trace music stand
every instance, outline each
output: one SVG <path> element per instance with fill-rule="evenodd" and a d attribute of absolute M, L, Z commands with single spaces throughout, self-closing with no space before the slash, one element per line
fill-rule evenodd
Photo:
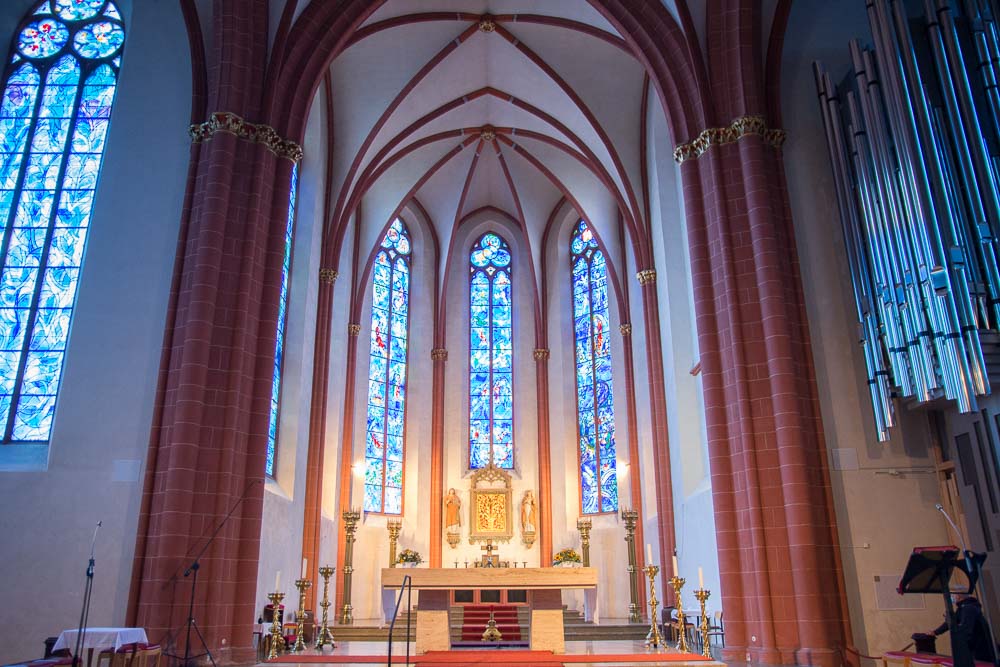
<path fill-rule="evenodd" d="M 967 645 L 957 640 L 956 626 L 957 622 L 951 600 L 952 593 L 973 594 L 982 564 L 986 555 L 966 551 L 963 557 L 959 548 L 951 546 L 917 547 L 912 552 L 897 590 L 901 594 L 930 594 L 939 593 L 943 596 L 951 642 L 954 667 L 974 667 L 975 661 Z M 969 585 L 953 586 L 951 582 L 952 573 L 956 570 L 963 572 Z"/>

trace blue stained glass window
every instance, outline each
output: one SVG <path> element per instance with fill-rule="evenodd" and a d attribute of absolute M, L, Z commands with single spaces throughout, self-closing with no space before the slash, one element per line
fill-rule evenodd
<path fill-rule="evenodd" d="M 582 510 L 586 514 L 618 511 L 618 487 L 616 471 L 616 455 L 613 390 L 607 290 L 608 282 L 606 261 L 593 232 L 582 219 L 574 229 L 570 248 L 572 281 L 578 417 L 578 433 Z"/>
<path fill-rule="evenodd" d="M 496 234 L 486 233 L 474 246 L 470 255 L 470 411 L 469 454 L 470 468 L 477 469 L 491 464 L 501 468 L 512 469 L 514 461 L 513 436 L 513 353 L 511 254 L 507 243 Z"/>
<path fill-rule="evenodd" d="M 276 343 L 270 404 L 269 424 L 265 471 L 267 475 L 273 476 L 275 460 L 283 357 L 284 338 L 287 320 L 288 287 L 289 281 L 298 179 L 298 164 L 292 169 L 289 206 L 286 224 L 284 254 L 283 259 L 277 323 Z"/>
<path fill-rule="evenodd" d="M 405 396 L 406 392 L 411 243 L 407 227 L 399 218 L 390 225 L 374 261 L 372 277 L 373 289 L 370 340 L 369 382 L 365 455 L 366 460 L 364 511 L 401 515 L 403 484 Z"/>
<path fill-rule="evenodd" d="M 16 38 L 5 77 L 0 113 L 0 443 L 46 443 L 50 437 L 86 240 L 103 156 L 125 34 L 117 9 L 110 0 L 48 0 L 38 3 Z"/>

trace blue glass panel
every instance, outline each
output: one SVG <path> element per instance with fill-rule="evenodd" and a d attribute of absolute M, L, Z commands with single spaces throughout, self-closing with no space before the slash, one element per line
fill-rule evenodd
<path fill-rule="evenodd" d="M 45 58 L 58 52 L 66 43 L 69 37 L 69 32 L 66 26 L 57 20 L 50 18 L 45 18 L 28 24 L 21 32 L 18 38 L 18 49 L 23 56 L 30 58 Z"/>
<path fill-rule="evenodd" d="M 378 512 L 381 508 L 381 487 L 373 485 L 365 485 L 365 491 L 364 512 Z"/>
<path fill-rule="evenodd" d="M 0 152 L 7 153 L 17 152 L 22 150 L 27 134 L 29 123 L 26 119 L 12 118 L 0 118 Z"/>
<path fill-rule="evenodd" d="M 66 268 L 64 269 L 49 269 L 45 271 L 38 303 L 39 308 L 72 308 L 74 301 L 79 274 L 79 268 Z"/>
<path fill-rule="evenodd" d="M 55 395 L 58 389 L 64 352 L 28 352 L 25 369 L 21 387 L 22 395 Z"/>
<path fill-rule="evenodd" d="M 10 413 L 10 409 L 12 404 L 12 396 L 8 394 L 0 394 L 0 429 L 5 433 Z"/>
<path fill-rule="evenodd" d="M 121 16 L 117 8 L 113 2 L 109 2 L 107 7 L 105 11 L 105 15 L 111 18 L 121 20 Z"/>
<path fill-rule="evenodd" d="M 366 484 L 375 485 L 382 485 L 383 467 L 383 462 L 382 458 L 371 458 L 366 460 L 367 465 L 366 466 L 365 478 Z"/>
<path fill-rule="evenodd" d="M 7 267 L 0 276 L 0 307 L 7 308 L 29 308 L 32 300 L 37 272 L 31 269 Z"/>
<path fill-rule="evenodd" d="M 44 441 L 48 439 L 55 407 L 56 396 L 52 395 L 41 396 L 27 395 L 22 395 L 18 403 L 15 415 L 12 439 L 16 441 Z"/>
<path fill-rule="evenodd" d="M 20 357 L 19 352 L 2 351 L 0 354 L 0 394 L 8 395 L 13 393 L 17 374 Z"/>
<path fill-rule="evenodd" d="M 386 486 L 399 488 L 402 487 L 402 483 L 403 469 L 402 462 L 387 460 L 385 469 L 386 477 Z"/>
<path fill-rule="evenodd" d="M 81 266 L 86 230 L 78 228 L 61 228 L 53 231 L 49 253 L 48 266 L 73 267 Z"/>
<path fill-rule="evenodd" d="M 123 44 L 125 35 L 121 27 L 115 23 L 104 21 L 88 24 L 78 31 L 74 38 L 74 47 L 79 55 L 85 58 L 105 58 L 114 54 Z"/>
<path fill-rule="evenodd" d="M 22 202 L 27 198 L 36 196 L 27 194 L 26 190 L 47 190 L 52 191 L 56 188 L 58 175 L 62 162 L 62 153 L 32 153 L 29 157 L 24 180 Z"/>
<path fill-rule="evenodd" d="M 385 455 L 387 460 L 403 462 L 403 436 L 387 436 L 386 451 Z"/>
<path fill-rule="evenodd" d="M 49 0 L 46 0 L 40 4 L 38 8 L 34 13 L 36 15 L 52 14 L 52 12 Z"/>
<path fill-rule="evenodd" d="M 37 311 L 36 318 L 30 344 L 30 350 L 60 350 L 64 349 L 68 333 L 71 313 L 71 309 L 43 309 Z"/>
<path fill-rule="evenodd" d="M 23 344 L 28 315 L 28 311 L 24 309 L 0 308 L 0 351 L 20 351 Z"/>
<path fill-rule="evenodd" d="M 55 0 L 55 13 L 60 17 L 69 21 L 87 19 L 96 15 L 104 3 L 104 0 Z"/>
<path fill-rule="evenodd" d="M 64 190 L 61 195 L 56 215 L 55 227 L 86 227 L 89 223 L 93 199 L 93 190 Z"/>
<path fill-rule="evenodd" d="M 65 174 L 64 185 L 67 189 L 95 189 L 101 162 L 101 154 L 92 154 L 88 153 L 80 154 L 70 154 Z"/>
<path fill-rule="evenodd" d="M 384 501 L 385 503 L 384 512 L 390 514 L 400 514 L 402 510 L 402 488 L 385 488 L 385 496 Z"/>
<path fill-rule="evenodd" d="M 83 153 L 101 153 L 106 139 L 109 122 L 107 119 L 98 119 L 80 118 L 77 123 L 74 132 L 72 144 L 72 150 Z"/>

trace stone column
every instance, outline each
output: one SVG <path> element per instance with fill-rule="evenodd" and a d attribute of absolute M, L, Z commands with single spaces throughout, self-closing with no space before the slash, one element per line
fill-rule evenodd
<path fill-rule="evenodd" d="M 537 530 L 539 538 L 540 566 L 547 567 L 551 565 L 553 557 L 552 538 L 552 508 L 550 433 L 549 386 L 548 360 L 551 354 L 547 348 L 536 348 L 533 353 L 536 365 L 537 419 L 538 436 L 537 440 L 538 456 L 538 523 Z"/>
<path fill-rule="evenodd" d="M 360 324 L 352 323 L 348 325 L 348 338 L 346 350 L 347 360 L 345 375 L 343 426 L 339 478 L 339 491 L 338 508 L 341 513 L 348 511 L 351 505 L 352 470 L 354 421 L 355 406 L 358 338 L 361 330 Z M 341 524 L 338 531 L 337 568 L 344 574 L 346 565 L 345 556 L 348 544 L 348 537 L 346 531 L 346 524 Z M 343 609 L 345 592 L 343 588 L 338 588 L 335 600 L 337 609 Z"/>
<path fill-rule="evenodd" d="M 443 468 L 444 428 L 445 371 L 448 352 L 445 348 L 435 348 L 430 352 L 433 364 L 432 371 L 431 447 L 430 496 L 430 526 L 429 561 L 430 567 L 441 567 L 442 563 L 443 516 L 442 505 L 444 494 Z"/>

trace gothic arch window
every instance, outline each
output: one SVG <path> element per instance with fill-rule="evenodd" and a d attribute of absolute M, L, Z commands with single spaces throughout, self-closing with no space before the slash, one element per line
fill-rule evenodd
<path fill-rule="evenodd" d="M 118 76 L 125 31 L 117 6 L 109 0 L 44 0 L 21 23 L 6 70 L 0 114 L 0 443 L 46 443 L 50 437 L 85 246 Z"/>
<path fill-rule="evenodd" d="M 618 487 L 616 471 L 616 455 L 613 389 L 609 326 L 607 265 L 594 234 L 585 221 L 580 220 L 574 229 L 570 245 L 571 256 L 578 416 L 578 447 L 580 470 L 582 512 L 587 514 L 618 511 Z"/>
<path fill-rule="evenodd" d="M 364 511 L 397 515 L 402 513 L 404 449 L 405 402 L 407 370 L 408 330 L 411 243 L 407 226 L 398 217 L 388 229 L 375 258 L 372 276 L 372 306 L 370 334 L 370 351 Z"/>
<path fill-rule="evenodd" d="M 496 234 L 486 232 L 473 247 L 470 256 L 470 423 L 469 454 L 470 468 L 475 469 L 492 464 L 501 468 L 512 469 L 514 462 L 513 435 L 513 352 L 511 255 L 508 244 Z"/>
<path fill-rule="evenodd" d="M 274 476 L 280 400 L 281 380 L 283 363 L 284 340 L 287 321 L 288 288 L 289 282 L 298 180 L 298 164 L 293 167 L 291 178 L 290 196 L 286 227 L 277 323 L 276 342 L 271 391 L 268 438 L 265 473 L 269 476 Z"/>

